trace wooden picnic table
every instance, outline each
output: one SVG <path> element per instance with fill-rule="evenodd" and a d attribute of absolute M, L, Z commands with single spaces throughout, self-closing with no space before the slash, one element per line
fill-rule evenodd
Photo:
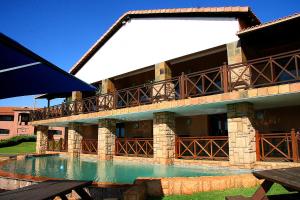
<path fill-rule="evenodd" d="M 300 167 L 295 168 L 277 169 L 271 170 L 257 171 L 253 172 L 253 174 L 256 178 L 260 179 L 264 179 L 264 180 L 261 185 L 256 191 L 252 197 L 235 196 L 233 197 L 226 197 L 226 200 L 251 200 L 249 199 L 256 200 L 269 200 L 273 199 L 276 200 L 287 200 L 291 199 L 296 200 L 300 200 Z M 280 184 L 281 185 L 289 191 L 292 192 L 296 192 L 291 194 L 273 195 L 268 195 L 267 197 L 267 192 L 269 191 L 271 187 L 274 183 Z"/>
<path fill-rule="evenodd" d="M 38 200 L 53 199 L 58 196 L 63 200 L 67 200 L 67 199 L 66 195 L 70 193 L 71 193 L 73 189 L 82 199 L 92 200 L 91 196 L 82 188 L 92 185 L 92 181 L 84 181 L 62 180 L 49 180 L 36 184 L 35 184 L 14 190 L 9 191 L 1 193 L 0 194 L 0 200 Z"/>

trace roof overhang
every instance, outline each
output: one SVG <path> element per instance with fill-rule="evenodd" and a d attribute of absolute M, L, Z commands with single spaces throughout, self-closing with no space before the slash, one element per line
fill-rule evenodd
<path fill-rule="evenodd" d="M 295 23 L 293 22 L 299 21 L 300 17 L 300 13 L 297 13 L 292 15 L 278 19 L 277 19 L 273 21 L 261 24 L 247 28 L 242 30 L 237 33 L 238 36 L 241 37 L 245 35 L 262 31 L 266 31 L 274 29 L 280 26 L 285 26 L 288 24 Z M 299 27 L 294 27 L 297 28 Z"/>

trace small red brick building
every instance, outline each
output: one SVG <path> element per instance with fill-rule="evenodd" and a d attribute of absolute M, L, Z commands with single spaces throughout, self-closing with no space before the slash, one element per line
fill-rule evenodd
<path fill-rule="evenodd" d="M 9 138 L 20 135 L 31 135 L 35 134 L 35 128 L 29 123 L 30 117 L 30 112 L 33 108 L 23 107 L 0 107 L 0 140 Z M 50 138 L 52 137 L 56 139 L 59 139 L 64 137 L 64 133 L 65 131 L 63 127 L 52 127 L 48 129 L 48 134 Z"/>

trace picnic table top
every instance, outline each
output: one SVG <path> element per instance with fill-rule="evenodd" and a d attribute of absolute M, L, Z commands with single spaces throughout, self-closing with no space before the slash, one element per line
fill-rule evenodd
<path fill-rule="evenodd" d="M 281 184 L 281 185 L 297 191 L 300 191 L 300 167 L 296 167 L 296 168 L 275 169 L 272 170 L 258 171 L 253 172 L 253 174 L 256 178 L 260 179 L 264 179 L 275 183 Z"/>
<path fill-rule="evenodd" d="M 50 180 L 35 184 L 14 190 L 6 192 L 0 193 L 0 200 L 19 199 L 30 199 L 41 200 L 46 199 L 53 198 L 60 195 L 64 195 L 69 193 L 73 190 L 83 188 L 92 184 L 92 181 L 83 181 L 63 180 Z"/>

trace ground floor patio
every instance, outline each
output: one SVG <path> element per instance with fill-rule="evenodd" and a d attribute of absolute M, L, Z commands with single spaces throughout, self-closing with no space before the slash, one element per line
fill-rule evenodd
<path fill-rule="evenodd" d="M 300 143 L 299 126 L 297 122 L 300 120 L 299 116 L 300 106 L 296 105 L 291 105 L 283 107 L 269 108 L 257 108 L 254 104 L 246 102 L 240 103 L 228 104 L 225 110 L 220 110 L 216 113 L 209 112 L 205 114 L 192 113 L 183 115 L 173 112 L 161 112 L 153 113 L 152 118 L 136 120 L 128 119 L 99 119 L 97 123 L 72 123 L 68 124 L 65 138 L 59 140 L 49 139 L 46 134 L 47 126 L 38 126 L 37 152 L 42 153 L 46 151 L 62 151 L 67 152 L 73 156 L 79 156 L 85 154 L 96 155 L 100 159 L 114 159 L 115 157 L 138 158 L 150 158 L 151 162 L 163 164 L 186 163 L 199 160 L 217 162 L 221 165 L 227 165 L 251 168 L 258 162 L 262 163 L 267 161 L 297 163 L 300 161 L 300 152 L 299 147 Z"/>

